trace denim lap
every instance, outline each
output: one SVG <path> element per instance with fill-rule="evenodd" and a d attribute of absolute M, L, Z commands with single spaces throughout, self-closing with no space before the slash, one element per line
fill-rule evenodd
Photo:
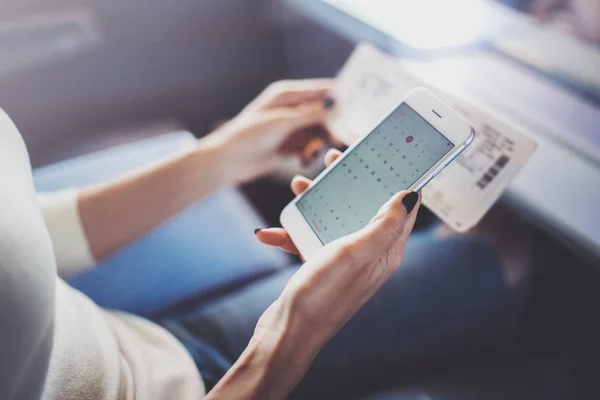
<path fill-rule="evenodd" d="M 453 353 L 494 340 L 508 338 L 515 329 L 514 293 L 506 287 L 500 262 L 490 244 L 482 239 L 455 237 L 437 240 L 430 231 L 414 233 L 407 246 L 403 265 L 320 352 L 295 392 L 303 397 L 322 395 L 346 382 L 361 382 L 368 376 L 374 376 L 421 359 Z M 259 317 L 278 296 L 298 267 L 289 267 L 217 298 L 173 313 L 157 322 L 172 332 L 186 347 L 196 362 L 208 390 L 212 388 L 238 358 L 250 340 Z"/>

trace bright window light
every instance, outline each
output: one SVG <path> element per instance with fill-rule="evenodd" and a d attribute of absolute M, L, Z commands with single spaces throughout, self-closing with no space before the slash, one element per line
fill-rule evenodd
<path fill-rule="evenodd" d="M 323 0 L 339 9 L 374 26 L 402 42 L 416 49 L 431 49 L 467 45 L 481 38 L 490 29 L 490 12 L 487 2 L 480 0 Z"/>

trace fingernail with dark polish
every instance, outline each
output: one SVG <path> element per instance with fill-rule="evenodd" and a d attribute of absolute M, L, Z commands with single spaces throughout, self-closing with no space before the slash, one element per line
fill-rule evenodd
<path fill-rule="evenodd" d="M 264 228 L 258 228 L 254 230 L 254 231 L 255 236 L 257 233 L 263 229 Z"/>
<path fill-rule="evenodd" d="M 408 215 L 409 214 L 410 214 L 413 209 L 418 201 L 419 195 L 415 192 L 410 192 L 409 194 L 405 195 L 402 201 L 403 204 Z"/>
<path fill-rule="evenodd" d="M 335 104 L 335 100 L 332 97 L 328 96 L 323 100 L 323 105 L 325 109 L 329 109 L 333 108 Z"/>

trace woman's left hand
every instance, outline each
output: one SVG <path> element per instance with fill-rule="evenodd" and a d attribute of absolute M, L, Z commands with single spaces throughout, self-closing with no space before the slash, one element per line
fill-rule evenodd
<path fill-rule="evenodd" d="M 236 117 L 219 128 L 202 141 L 216 144 L 226 153 L 226 160 L 220 168 L 226 168 L 236 183 L 252 180 L 272 171 L 282 161 L 291 155 L 282 148 L 294 134 L 317 127 L 322 127 L 327 114 L 326 99 L 332 87 L 332 79 L 311 79 L 313 80 L 279 81 L 270 85 Z"/>

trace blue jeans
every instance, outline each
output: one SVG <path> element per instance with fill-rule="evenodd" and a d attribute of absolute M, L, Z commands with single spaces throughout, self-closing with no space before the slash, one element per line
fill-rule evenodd
<path fill-rule="evenodd" d="M 500 262 L 492 246 L 482 239 L 458 237 L 439 239 L 429 230 L 415 233 L 408 242 L 404 264 L 322 350 L 295 391 L 299 398 L 334 397 L 341 387 L 351 392 L 353 384 L 364 386 L 365 381 L 387 375 L 395 369 L 406 367 L 412 363 L 492 344 L 508 343 L 515 332 L 518 315 L 517 291 L 507 287 Z M 188 350 L 195 361 L 209 391 L 234 363 L 249 342 L 258 319 L 268 306 L 277 298 L 297 267 L 289 267 L 214 299 L 175 310 L 156 321 L 175 335 Z"/>

